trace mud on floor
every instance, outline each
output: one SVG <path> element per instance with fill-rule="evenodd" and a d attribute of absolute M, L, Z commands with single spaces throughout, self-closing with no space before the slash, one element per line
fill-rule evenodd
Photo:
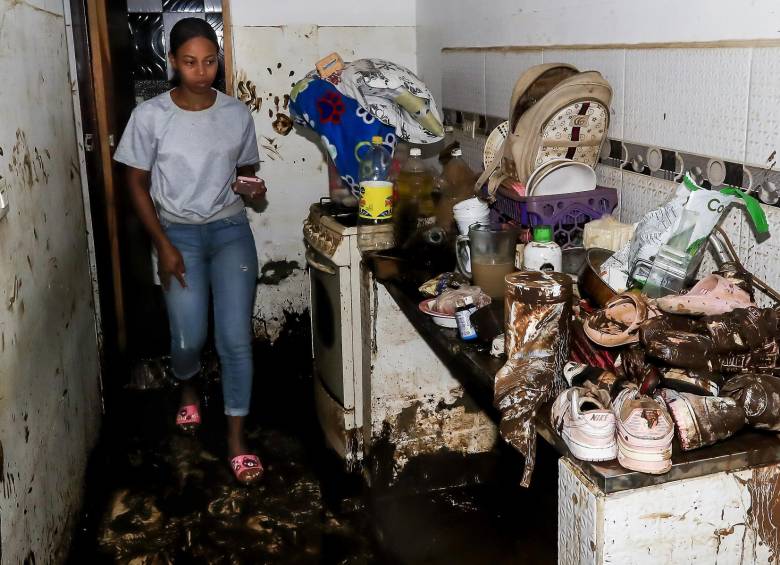
<path fill-rule="evenodd" d="M 173 423 L 177 397 L 176 390 L 121 391 L 110 405 L 100 442 L 91 458 L 86 485 L 86 501 L 82 521 L 75 535 L 69 562 L 75 564 L 122 563 L 138 565 L 159 565 L 171 563 L 217 563 L 240 564 L 269 563 L 555 563 L 555 477 L 554 456 L 546 467 L 541 462 L 531 491 L 518 488 L 517 459 L 504 467 L 506 474 L 487 485 L 434 493 L 368 492 L 359 476 L 344 474 L 340 461 L 325 446 L 315 418 L 311 382 L 303 364 L 298 370 L 268 361 L 280 352 L 264 351 L 258 355 L 266 369 L 256 377 L 253 409 L 247 432 L 251 448 L 256 449 L 266 467 L 265 479 L 255 487 L 237 485 L 228 467 L 224 443 L 224 419 L 218 381 L 208 384 L 201 431 L 194 438 L 178 434 Z"/>

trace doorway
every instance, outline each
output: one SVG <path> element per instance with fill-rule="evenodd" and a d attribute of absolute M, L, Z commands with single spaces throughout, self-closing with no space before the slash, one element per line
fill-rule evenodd
<path fill-rule="evenodd" d="M 177 21 L 187 17 L 203 18 L 214 28 L 221 45 L 220 73 L 216 87 L 230 95 L 232 91 L 231 53 L 227 1 L 217 0 L 71 0 L 72 24 L 78 83 L 84 136 L 84 144 L 90 202 L 101 315 L 99 333 L 102 337 L 103 372 L 111 376 L 103 381 L 107 393 L 125 384 L 131 369 L 139 360 L 166 354 L 168 345 L 168 328 L 161 288 L 155 282 L 151 243 L 127 200 L 122 166 L 112 162 L 113 154 L 134 106 L 169 90 L 167 48 L 170 31 Z"/>

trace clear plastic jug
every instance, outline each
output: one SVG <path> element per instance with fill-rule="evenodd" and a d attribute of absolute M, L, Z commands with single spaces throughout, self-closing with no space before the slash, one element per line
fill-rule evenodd
<path fill-rule="evenodd" d="M 505 224 L 493 228 L 488 224 L 477 223 L 471 226 L 468 235 L 457 236 L 456 245 L 456 255 L 459 269 L 466 275 L 470 277 L 474 285 L 481 287 L 484 292 L 495 299 L 503 299 L 505 292 L 505 275 L 515 271 L 515 258 L 516 244 L 519 233 L 515 227 Z"/>

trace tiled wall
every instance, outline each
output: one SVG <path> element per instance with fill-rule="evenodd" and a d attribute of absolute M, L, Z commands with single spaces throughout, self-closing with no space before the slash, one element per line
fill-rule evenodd
<path fill-rule="evenodd" d="M 770 157 L 780 143 L 780 47 L 752 48 L 592 49 L 505 51 L 445 51 L 442 55 L 442 107 L 506 118 L 513 84 L 522 71 L 535 64 L 557 62 L 571 63 L 583 70 L 599 70 L 612 85 L 614 93 L 611 108 L 610 138 L 715 157 L 730 161 L 766 167 Z M 619 189 L 621 203 L 617 213 L 623 221 L 634 222 L 671 195 L 675 183 L 610 167 L 598 165 L 600 183 Z M 780 289 L 780 262 L 772 259 L 780 255 L 780 233 L 758 244 L 742 210 L 733 210 L 723 224 L 746 266 L 775 287 Z M 480 165 L 485 136 L 470 138 L 460 133 L 466 158 L 473 165 Z M 765 206 L 771 231 L 780 230 L 780 208 Z"/>

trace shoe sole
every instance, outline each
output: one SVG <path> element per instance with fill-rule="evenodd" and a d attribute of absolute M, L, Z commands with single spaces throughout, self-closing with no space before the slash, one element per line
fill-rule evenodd
<path fill-rule="evenodd" d="M 638 450 L 630 448 L 620 439 L 618 439 L 617 446 L 617 457 L 620 464 L 627 469 L 650 474 L 663 474 L 667 472 L 671 469 L 671 457 L 672 451 L 671 442 L 666 446 L 659 446 L 661 449 L 653 449 L 652 451 Z"/>
<path fill-rule="evenodd" d="M 606 446 L 590 446 L 579 443 L 572 439 L 564 430 L 562 436 L 566 445 L 573 456 L 580 460 L 596 462 L 613 460 L 617 457 L 618 453 L 617 443 L 614 441 L 610 444 Z"/>

